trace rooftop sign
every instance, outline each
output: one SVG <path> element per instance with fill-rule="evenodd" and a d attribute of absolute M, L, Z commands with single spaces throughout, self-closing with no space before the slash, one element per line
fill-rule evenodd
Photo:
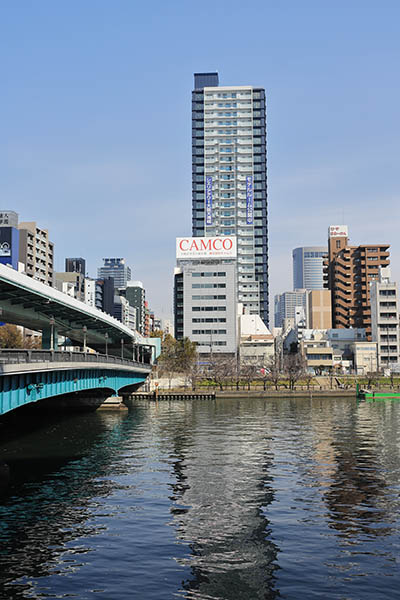
<path fill-rule="evenodd" d="M 348 237 L 348 226 L 342 225 L 334 225 L 329 227 L 328 234 L 329 238 L 334 237 Z"/>
<path fill-rule="evenodd" d="M 222 258 L 236 258 L 236 236 L 222 236 L 220 237 L 198 237 L 176 238 L 176 258 L 180 259 Z"/>

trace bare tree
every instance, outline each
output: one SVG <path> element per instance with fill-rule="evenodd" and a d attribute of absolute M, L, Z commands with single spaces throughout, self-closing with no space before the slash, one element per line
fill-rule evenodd
<path fill-rule="evenodd" d="M 246 381 L 248 391 L 250 391 L 251 383 L 256 377 L 259 370 L 259 367 L 255 364 L 248 361 L 246 361 L 246 363 L 240 366 L 240 374 L 242 378 Z"/>
<path fill-rule="evenodd" d="M 186 372 L 187 379 L 189 380 L 192 388 L 192 391 L 195 391 L 198 381 L 203 375 L 204 373 L 202 368 L 199 364 L 198 360 L 195 360 L 188 368 Z"/>
<path fill-rule="evenodd" d="M 219 387 L 220 391 L 223 391 L 223 388 L 229 380 L 231 380 L 235 372 L 235 363 L 236 359 L 222 355 L 214 354 L 210 357 L 209 370 L 209 376 L 212 381 Z"/>
<path fill-rule="evenodd" d="M 274 385 L 276 390 L 280 389 L 279 388 L 279 381 L 282 375 L 281 370 L 281 358 L 276 354 L 270 358 L 266 366 L 266 378 Z M 265 384 L 264 389 L 265 391 Z"/>
<path fill-rule="evenodd" d="M 294 390 L 296 382 L 305 374 L 306 370 L 306 362 L 303 356 L 299 353 L 295 354 L 289 354 L 284 357 L 283 362 L 283 370 L 285 375 L 288 380 L 290 390 Z"/>

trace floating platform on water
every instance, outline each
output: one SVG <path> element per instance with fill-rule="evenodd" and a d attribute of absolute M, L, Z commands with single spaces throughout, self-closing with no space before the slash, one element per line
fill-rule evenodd
<path fill-rule="evenodd" d="M 211 393 L 200 393 L 192 392 L 174 393 L 162 392 L 162 393 L 153 391 L 155 392 L 146 392 L 148 393 L 139 392 L 132 394 L 131 398 L 145 399 L 152 400 L 192 400 L 215 400 L 216 396 L 215 392 Z"/>
<path fill-rule="evenodd" d="M 356 394 L 358 399 L 370 401 L 390 399 L 400 399 L 400 390 L 396 391 L 394 390 L 390 390 L 374 391 L 367 389 L 359 388 L 357 384 Z"/>

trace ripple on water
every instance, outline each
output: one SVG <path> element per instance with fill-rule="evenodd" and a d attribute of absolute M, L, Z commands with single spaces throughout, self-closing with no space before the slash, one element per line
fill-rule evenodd
<path fill-rule="evenodd" d="M 147 404 L 139 401 L 127 415 L 93 414 L 63 419 L 2 445 L 0 455 L 11 467 L 11 481 L 0 507 L 0 598 L 15 600 L 30 598 L 126 599 L 157 600 L 184 598 L 196 600 L 252 600 L 281 597 L 298 600 L 312 596 L 331 599 L 368 600 L 396 598 L 399 585 L 399 404 L 358 404 L 348 399 L 287 399 L 281 398 Z"/>

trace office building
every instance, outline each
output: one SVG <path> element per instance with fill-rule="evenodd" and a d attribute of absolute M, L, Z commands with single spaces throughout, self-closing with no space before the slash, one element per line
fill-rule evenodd
<path fill-rule="evenodd" d="M 199 354 L 224 353 L 236 353 L 237 345 L 236 254 L 236 239 L 231 236 L 224 238 L 177 238 L 177 265 L 174 276 L 174 318 L 176 339 L 187 337 L 196 343 Z"/>
<path fill-rule="evenodd" d="M 372 281 L 370 290 L 371 306 L 371 329 L 372 341 L 377 343 L 378 367 L 381 368 L 393 367 L 399 363 L 400 350 L 399 341 L 399 313 L 398 290 L 397 283 L 391 281 L 390 267 L 379 269 L 379 273 L 378 280 Z"/>
<path fill-rule="evenodd" d="M 379 267 L 385 267 L 389 265 L 389 244 L 365 244 L 351 247 L 348 243 L 348 226 L 339 226 L 330 226 L 328 232 L 328 255 L 324 262 L 324 277 L 325 287 L 331 291 L 332 320 L 333 328 L 366 328 L 367 341 L 371 341 L 371 318 L 370 287 L 371 281 L 378 280 L 379 272 Z"/>
<path fill-rule="evenodd" d="M 106 278 L 104 279 L 97 279 L 95 282 L 95 307 L 112 316 L 114 312 L 114 295 L 115 291 L 114 280 L 111 278 Z"/>
<path fill-rule="evenodd" d="M 131 269 L 126 264 L 124 258 L 103 258 L 103 266 L 98 269 L 98 279 L 112 278 L 114 280 L 114 284 L 115 288 L 119 288 L 126 287 L 127 282 L 131 280 Z"/>
<path fill-rule="evenodd" d="M 128 281 L 124 293 L 124 294 L 130 305 L 136 312 L 136 327 L 137 331 L 143 335 L 145 334 L 146 325 L 145 302 L 146 301 L 145 294 L 145 290 L 142 281 Z"/>
<path fill-rule="evenodd" d="M 67 272 L 71 272 L 82 273 L 85 277 L 86 273 L 86 263 L 85 259 L 81 258 L 66 258 L 65 261 L 65 271 Z"/>
<path fill-rule="evenodd" d="M 324 286 L 323 273 L 323 259 L 327 256 L 328 247 L 312 246 L 310 247 L 299 247 L 294 249 L 292 253 L 293 261 L 293 289 L 321 290 Z"/>
<path fill-rule="evenodd" d="M 195 237 L 235 236 L 237 240 L 237 301 L 242 303 L 247 314 L 259 314 L 267 325 L 269 320 L 268 293 L 268 231 L 267 208 L 266 141 L 266 108 L 265 91 L 262 87 L 244 86 L 219 86 L 218 73 L 196 73 L 194 77 L 194 89 L 192 93 L 192 232 Z"/>
<path fill-rule="evenodd" d="M 298 289 L 300 290 L 289 291 L 276 295 L 274 299 L 275 313 L 275 327 L 282 327 L 285 319 L 295 319 L 296 307 L 303 307 L 305 314 L 307 310 L 307 291 L 303 289 Z"/>

